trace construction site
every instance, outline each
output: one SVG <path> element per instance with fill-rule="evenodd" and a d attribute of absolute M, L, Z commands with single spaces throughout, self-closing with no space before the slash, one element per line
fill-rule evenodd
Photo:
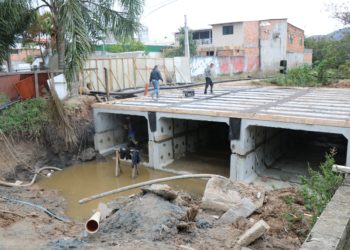
<path fill-rule="evenodd" d="M 97 248 L 130 249 L 229 249 L 247 246 L 251 249 L 332 249 L 347 245 L 348 216 L 344 217 L 347 212 L 347 186 L 342 186 L 333 198 L 331 207 L 341 203 L 345 213 L 333 215 L 332 208 L 322 214 L 315 226 L 311 228 L 311 214 L 303 205 L 303 199 L 297 190 L 301 176 L 308 176 L 310 167 L 316 171 L 329 150 L 336 149 L 335 164 L 342 166 L 349 165 L 350 155 L 349 142 L 350 90 L 346 88 L 313 88 L 279 87 L 267 84 L 262 80 L 226 81 L 214 84 L 213 93 L 203 94 L 203 84 L 188 84 L 162 85 L 158 99 L 154 99 L 144 89 L 137 86 L 120 91 L 105 91 L 108 87 L 108 77 L 103 81 L 95 81 L 101 88 L 91 91 L 91 96 L 82 96 L 65 101 L 71 112 L 69 117 L 80 121 L 75 129 L 84 130 L 91 125 L 94 129 L 84 135 L 87 144 L 78 146 L 86 148 L 89 144 L 95 147 L 78 152 L 76 156 L 58 153 L 58 158 L 50 153 L 58 142 L 47 144 L 48 149 L 44 149 L 36 143 L 25 143 L 2 135 L 3 182 L 0 215 L 2 240 L 0 246 L 4 249 L 16 249 L 25 242 L 31 242 L 33 249 Z M 140 152 L 141 161 L 136 178 L 132 175 L 131 160 L 120 159 L 120 150 L 128 145 L 131 127 Z M 28 184 L 32 175 L 18 158 L 35 162 L 39 181 L 30 187 L 35 178 Z M 95 212 L 100 211 L 98 220 L 88 218 Z M 164 178 L 159 184 L 148 185 L 150 181 Z M 6 170 L 11 163 L 17 167 L 6 174 Z M 15 238 L 19 234 L 24 235 L 19 245 Z M 330 222 L 335 229 L 330 236 L 328 230 Z M 70 166 L 62 171 L 52 172 L 65 166 Z M 325 240 L 312 240 L 317 235 Z M 165 66 L 161 73 L 167 75 Z"/>
<path fill-rule="evenodd" d="M 350 36 L 342 29 L 324 36 L 306 37 L 303 29 L 290 23 L 287 18 L 278 18 L 213 22 L 205 28 L 190 30 L 184 14 L 184 26 L 173 32 L 174 42 L 162 31 L 156 11 L 178 5 L 177 1 L 161 1 L 143 14 L 144 1 L 0 1 L 0 24 L 0 40 L 0 250 L 25 249 L 149 249 L 200 250 L 223 249 L 246 250 L 350 250 L 350 77 L 348 48 Z M 148 42 L 148 30 L 144 23 L 157 15 L 157 31 L 164 42 Z M 343 13 L 338 9 L 332 14 L 346 25 L 349 12 L 346 7 Z M 173 19 L 169 13 L 166 24 Z"/>

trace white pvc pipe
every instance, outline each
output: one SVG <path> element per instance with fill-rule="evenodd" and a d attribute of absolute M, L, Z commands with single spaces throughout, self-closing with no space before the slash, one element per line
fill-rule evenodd
<path fill-rule="evenodd" d="M 86 231 L 91 234 L 92 234 L 96 233 L 99 229 L 99 225 L 101 216 L 101 213 L 98 211 L 94 213 L 90 219 L 86 222 L 85 227 Z"/>
<path fill-rule="evenodd" d="M 137 188 L 144 186 L 162 182 L 171 181 L 180 179 L 197 178 L 213 178 L 211 177 L 227 178 L 222 176 L 213 174 L 187 174 L 189 175 L 184 175 L 167 177 L 159 179 L 147 181 L 146 182 L 138 183 L 123 187 L 109 191 L 95 195 L 79 200 L 79 204 L 81 204 L 110 195 L 117 193 L 118 193 L 132 189 Z"/>

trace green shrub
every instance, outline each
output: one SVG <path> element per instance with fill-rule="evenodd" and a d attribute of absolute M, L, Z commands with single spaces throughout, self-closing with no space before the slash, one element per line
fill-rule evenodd
<path fill-rule="evenodd" d="M 113 53 L 118 53 L 123 52 L 125 51 L 123 45 L 119 44 L 109 44 L 111 45 L 106 45 L 106 51 Z"/>
<path fill-rule="evenodd" d="M 331 199 L 337 189 L 341 184 L 343 180 L 342 176 L 332 171 L 332 167 L 335 162 L 334 160 L 335 150 L 333 149 L 330 153 L 326 153 L 325 157 L 325 161 L 321 164 L 318 171 L 312 170 L 309 166 L 309 177 L 302 176 L 300 177 L 301 183 L 299 190 L 304 199 L 304 204 L 306 208 L 313 214 L 313 222 L 316 222 L 317 217 L 322 213 L 327 204 Z"/>
<path fill-rule="evenodd" d="M 337 79 L 342 77 L 342 73 L 337 69 L 329 69 L 326 62 L 324 61 L 319 63 L 314 67 L 309 66 L 311 65 L 306 65 L 289 69 L 285 75 L 281 74 L 269 80 L 269 82 L 275 84 L 285 86 L 311 86 L 326 85 L 333 82 Z"/>
<path fill-rule="evenodd" d="M 28 55 L 25 60 L 26 63 L 32 64 L 34 60 L 34 59 L 33 55 Z"/>
<path fill-rule="evenodd" d="M 344 64 L 339 67 L 340 73 L 341 71 L 342 78 L 350 78 L 350 60 L 347 60 Z"/>
<path fill-rule="evenodd" d="M 46 100 L 41 98 L 37 98 L 15 104 L 7 109 L 2 111 L 0 114 L 0 129 L 6 134 L 16 136 L 22 136 L 30 138 L 35 138 L 39 137 L 41 133 L 43 128 L 47 124 L 48 118 L 46 107 Z"/>
<path fill-rule="evenodd" d="M 0 104 L 5 103 L 9 101 L 9 99 L 7 95 L 3 93 L 0 93 Z"/>
<path fill-rule="evenodd" d="M 315 76 L 315 72 L 310 65 L 304 65 L 303 66 L 292 68 L 288 70 L 286 75 L 280 75 L 271 79 L 270 82 L 271 83 L 279 85 L 296 86 L 314 86 L 318 84 L 317 77 Z"/>
<path fill-rule="evenodd" d="M 145 49 L 145 47 L 143 43 L 139 41 L 130 41 L 132 42 L 121 44 L 112 44 L 106 45 L 106 48 L 105 48 L 107 52 L 116 53 L 126 52 L 135 51 L 144 51 Z"/>

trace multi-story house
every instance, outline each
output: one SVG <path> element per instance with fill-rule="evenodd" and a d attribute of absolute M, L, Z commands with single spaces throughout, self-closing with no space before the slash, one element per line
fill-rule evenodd
<path fill-rule="evenodd" d="M 199 56 L 231 57 L 232 64 L 231 71 L 236 72 L 269 71 L 275 71 L 280 69 L 280 60 L 286 60 L 288 68 L 299 65 L 305 64 L 311 64 L 312 58 L 312 51 L 304 48 L 304 31 L 301 29 L 287 22 L 286 18 L 281 19 L 272 19 L 252 21 L 246 21 L 211 24 L 212 28 L 210 29 L 193 30 L 192 37 L 198 43 L 197 52 Z M 174 37 L 178 38 L 179 34 L 177 32 Z"/>

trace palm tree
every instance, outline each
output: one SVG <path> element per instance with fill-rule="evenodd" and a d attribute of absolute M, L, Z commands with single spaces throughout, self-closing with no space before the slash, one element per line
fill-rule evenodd
<path fill-rule="evenodd" d="M 55 47 L 51 48 L 57 53 L 58 61 L 58 68 L 63 69 L 68 82 L 72 82 L 75 80 L 77 73 L 83 69 L 83 65 L 91 50 L 91 42 L 103 34 L 112 33 L 118 40 L 132 37 L 140 28 L 139 17 L 142 12 L 144 0 L 39 0 L 35 1 L 29 0 L 2 0 L 5 2 L 23 2 L 29 5 L 32 10 L 42 10 L 51 12 L 52 22 L 52 32 L 51 36 Z"/>
<path fill-rule="evenodd" d="M 42 14 L 41 15 L 38 11 L 34 17 L 32 22 L 24 32 L 23 35 L 22 44 L 33 44 L 39 45 L 41 57 L 43 62 L 45 61 L 45 57 L 42 51 L 42 47 L 44 47 L 46 51 L 46 53 L 49 48 L 48 40 L 47 38 L 51 35 L 52 31 L 52 26 L 51 22 L 52 18 L 50 12 L 46 12 Z"/>
<path fill-rule="evenodd" d="M 11 0 L 0 1 L 0 66 L 6 60 L 8 65 L 8 70 L 11 71 L 11 66 L 10 53 L 11 47 L 14 47 L 19 35 L 26 29 L 34 17 L 34 13 L 30 6 L 26 0 L 19 0 L 15 1 Z"/>

